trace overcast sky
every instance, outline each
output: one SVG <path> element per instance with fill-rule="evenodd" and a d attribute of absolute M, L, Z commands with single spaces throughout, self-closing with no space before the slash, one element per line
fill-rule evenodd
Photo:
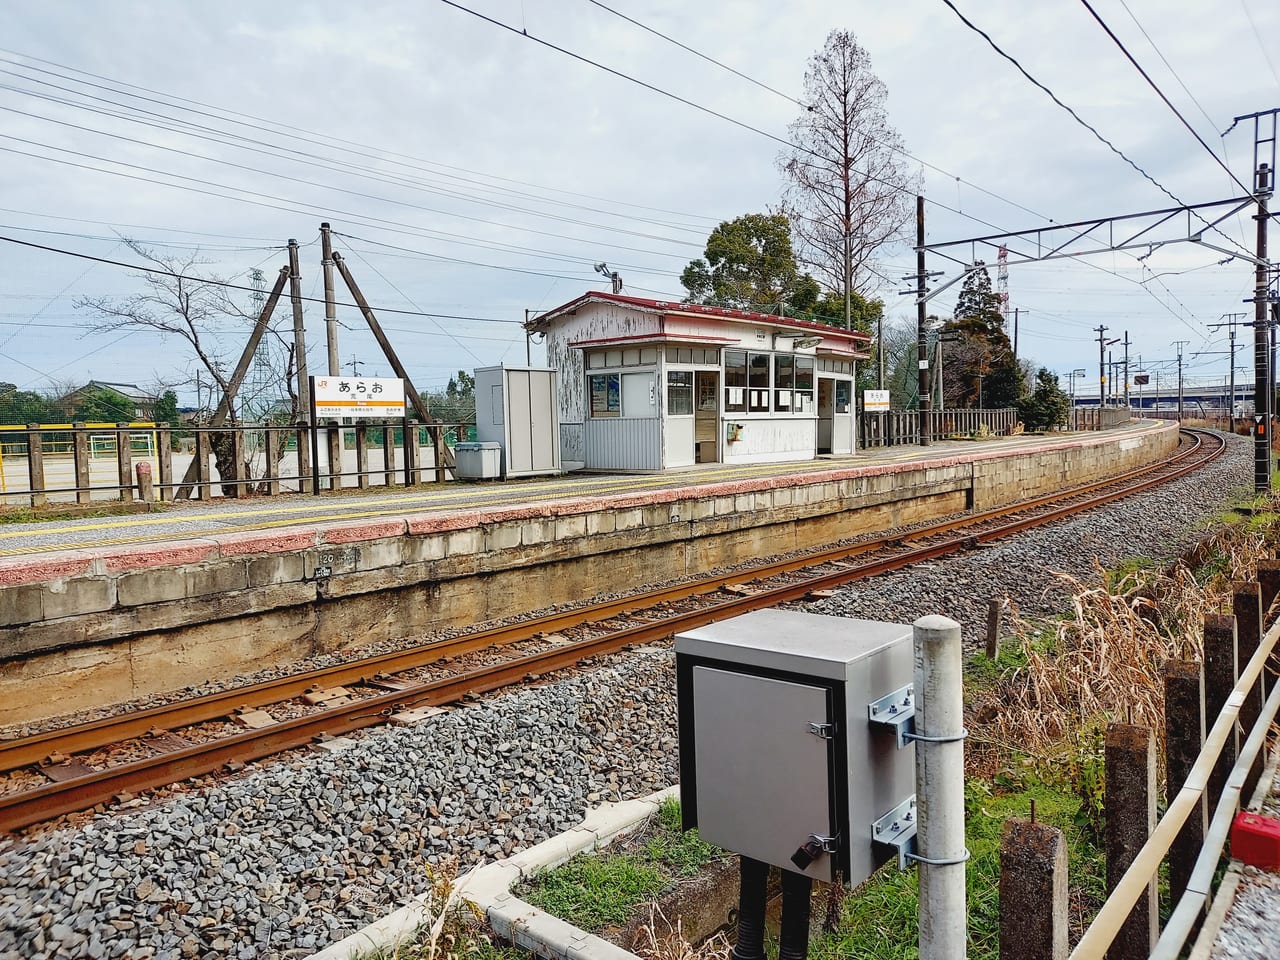
<path fill-rule="evenodd" d="M 374 307 L 443 315 L 380 314 L 420 390 L 439 389 L 456 369 L 525 361 L 522 318 L 608 284 L 591 267 L 605 260 L 635 295 L 680 298 L 679 272 L 718 222 L 778 203 L 777 141 L 687 106 L 434 0 L 361 4 L 318 1 L 281 9 L 258 3 L 9 3 L 0 55 L 0 235 L 79 253 L 135 262 L 120 238 L 130 236 L 165 256 L 201 255 L 221 277 L 243 279 L 255 265 L 274 279 L 290 236 L 302 242 L 303 293 L 321 297 L 318 224 L 330 220 L 342 252 Z M 1039 91 L 939 0 L 612 1 L 609 6 L 788 95 L 800 96 L 805 63 L 833 28 L 853 29 L 889 90 L 889 117 L 923 168 L 930 243 L 1169 207 L 1174 202 Z M 1158 249 L 1010 269 L 1010 302 L 1021 309 L 1018 353 L 1063 374 L 1082 366 L 1097 380 L 1097 325 L 1111 338 L 1129 334 L 1134 362 L 1171 361 L 1183 340 L 1189 376 L 1227 375 L 1227 331 L 1206 328 L 1225 314 L 1251 311 L 1252 265 L 1189 243 Z M 954 0 L 958 9 L 1180 201 L 1203 203 L 1241 195 L 1240 189 L 1150 88 L 1082 4 L 1065 0 Z M 1234 116 L 1280 106 L 1280 4 L 1263 0 L 1094 0 L 1095 9 L 1214 152 L 1248 185 L 1253 152 L 1252 122 L 1221 138 Z M 180 345 L 148 334 L 90 333 L 75 298 L 137 293 L 140 282 L 121 268 L 0 242 L 0 378 L 31 390 L 88 378 L 151 385 L 188 379 L 195 368 Z M 460 0 L 475 11 L 780 138 L 797 105 L 703 60 L 585 0 Z M 366 375 L 391 373 L 354 310 L 341 308 L 340 359 Z M 1223 222 L 1218 246 L 1253 248 L 1255 226 L 1246 213 Z M 306 312 L 312 370 L 324 367 L 323 307 L 309 302 Z M 894 278 L 915 272 L 910 249 L 885 251 L 880 267 Z M 892 316 L 913 310 L 899 283 L 881 292 Z M 220 346 L 233 362 L 247 330 L 227 323 Z M 936 298 L 930 312 L 949 313 L 958 285 Z M 951 279 L 957 265 L 934 257 L 928 265 Z"/>

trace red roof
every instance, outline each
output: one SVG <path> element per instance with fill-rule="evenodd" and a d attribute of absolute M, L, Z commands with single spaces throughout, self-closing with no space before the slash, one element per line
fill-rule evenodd
<path fill-rule="evenodd" d="M 615 303 L 663 314 L 677 314 L 732 319 L 815 332 L 829 338 L 854 340 L 870 343 L 868 334 L 804 320 L 736 309 L 689 303 L 665 301 L 599 291 L 590 291 L 559 307 L 554 308 L 530 320 L 528 329 L 539 329 L 559 316 L 572 313 L 585 304 L 591 302 Z"/>

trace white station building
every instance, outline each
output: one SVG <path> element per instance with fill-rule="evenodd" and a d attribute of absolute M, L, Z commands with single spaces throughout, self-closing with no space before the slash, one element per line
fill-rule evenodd
<path fill-rule="evenodd" d="M 821 455 L 848 455 L 856 449 L 854 387 L 855 362 L 868 359 L 869 336 L 807 321 L 744 311 L 591 291 L 528 322 L 529 335 L 545 335 L 547 365 L 556 370 L 562 463 L 568 469 L 646 472 L 713 462 L 741 464 L 809 460 Z"/>

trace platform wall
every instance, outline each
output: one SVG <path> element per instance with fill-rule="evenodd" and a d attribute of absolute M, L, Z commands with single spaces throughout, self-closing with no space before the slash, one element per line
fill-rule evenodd
<path fill-rule="evenodd" d="M 975 452 L 922 463 L 882 464 L 611 497 L 567 499 L 539 505 L 420 515 L 373 523 L 335 523 L 296 531 L 237 533 L 155 546 L 115 548 L 0 560 L 0 726 L 127 700 L 373 642 L 479 623 L 615 591 L 622 585 L 645 585 L 974 508 L 982 509 L 1115 474 L 1167 456 L 1177 444 L 1176 424 L 1006 452 Z"/>

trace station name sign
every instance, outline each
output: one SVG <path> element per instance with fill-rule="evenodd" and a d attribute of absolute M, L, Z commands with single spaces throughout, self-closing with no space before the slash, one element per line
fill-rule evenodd
<path fill-rule="evenodd" d="M 868 389 L 864 391 L 864 412 L 888 412 L 890 409 L 890 390 L 880 390 Z"/>
<path fill-rule="evenodd" d="M 403 418 L 405 414 L 405 399 L 404 380 L 397 378 L 382 378 L 314 376 L 310 378 L 314 411 L 316 418 Z"/>

